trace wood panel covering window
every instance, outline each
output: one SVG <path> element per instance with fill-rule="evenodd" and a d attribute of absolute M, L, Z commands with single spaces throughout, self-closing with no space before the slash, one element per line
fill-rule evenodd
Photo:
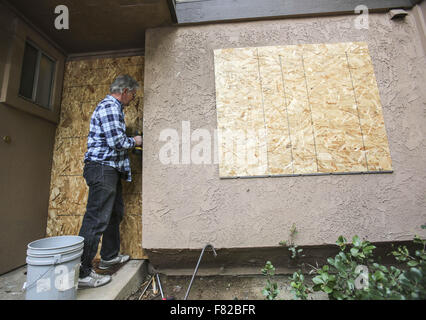
<path fill-rule="evenodd" d="M 392 172 L 392 166 L 378 89 L 371 60 L 366 42 L 351 43 L 297 45 L 251 48 L 218 49 L 214 51 L 215 63 L 216 95 L 219 145 L 219 165 L 220 177 L 248 177 L 282 175 L 360 173 Z"/>

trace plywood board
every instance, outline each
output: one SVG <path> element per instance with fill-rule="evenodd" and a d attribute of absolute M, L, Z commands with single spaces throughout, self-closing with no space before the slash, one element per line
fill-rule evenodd
<path fill-rule="evenodd" d="M 306 81 L 303 66 L 302 48 L 298 46 L 287 46 L 283 47 L 278 47 L 278 52 L 281 65 L 281 69 L 284 88 L 284 98 L 286 105 L 291 144 L 292 148 L 293 168 L 293 173 L 306 174 L 314 173 L 318 171 L 316 157 L 315 142 L 312 123 L 311 109 L 306 88 Z"/>
<path fill-rule="evenodd" d="M 234 52 L 234 50 L 226 50 L 215 51 L 215 59 L 217 63 L 216 74 L 216 95 L 218 107 L 218 137 L 220 148 L 219 158 L 224 160 L 220 162 L 219 169 L 221 176 L 254 176 L 267 174 L 267 168 L 265 123 L 262 100 L 262 94 L 260 85 L 259 66 L 257 50 L 248 48 Z"/>
<path fill-rule="evenodd" d="M 385 130 L 380 99 L 367 44 L 362 42 L 331 44 L 315 44 L 249 48 L 218 49 L 214 51 L 217 112 L 219 135 L 219 177 L 231 177 L 339 173 L 349 173 L 387 171 L 392 171 L 389 148 Z M 240 145 L 234 140 L 231 148 L 223 141 L 231 132 L 262 128 L 262 115 L 264 131 L 256 136 L 256 144 L 263 147 L 262 159 L 257 168 L 250 166 L 240 151 L 253 143 L 249 139 L 240 139 Z M 235 158 L 246 161 L 234 162 Z M 256 59 L 258 70 L 256 74 Z"/>
<path fill-rule="evenodd" d="M 84 155 L 87 150 L 87 138 L 81 137 L 74 137 L 69 138 L 57 139 L 54 148 L 52 170 L 56 175 L 82 175 L 84 163 L 83 164 Z"/>
<path fill-rule="evenodd" d="M 124 216 L 123 220 L 120 225 L 121 245 L 121 252 L 128 254 L 134 259 L 138 259 L 147 258 L 143 253 L 142 242 L 142 219 L 141 215 L 129 215 Z"/>
<path fill-rule="evenodd" d="M 285 99 L 283 78 L 281 64 L 281 57 L 277 51 L 277 47 L 263 47 L 258 49 L 260 83 L 262 91 L 262 100 L 266 131 L 268 174 L 293 174 L 292 149 L 292 145 L 288 123 L 288 115 L 286 99 Z"/>
<path fill-rule="evenodd" d="M 67 234 L 78 234 L 86 208 L 88 193 L 88 188 L 83 177 L 84 155 L 87 149 L 87 136 L 89 129 L 91 116 L 98 103 L 109 93 L 109 86 L 117 75 L 127 73 L 134 77 L 139 83 L 141 87 L 135 100 L 124 109 L 125 119 L 127 127 L 142 129 L 143 99 L 143 80 L 144 58 L 140 56 L 131 57 L 96 59 L 71 61 L 66 64 L 63 93 L 62 97 L 60 122 L 57 129 L 56 134 L 51 177 L 51 187 L 46 235 L 53 236 Z M 142 183 L 141 178 L 142 165 L 141 158 L 130 154 L 133 181 L 129 183 L 123 181 L 123 201 L 125 205 L 125 214 L 121 229 L 122 252 L 128 254 L 137 259 L 146 258 L 145 254 L 141 246 Z"/>
<path fill-rule="evenodd" d="M 367 53 L 359 54 L 348 53 L 348 61 L 353 81 L 355 95 L 358 107 L 361 126 L 366 153 L 367 164 L 369 171 L 379 171 L 392 170 L 392 166 L 387 136 L 385 128 L 379 93 L 376 82 L 373 66 L 370 57 Z"/>
<path fill-rule="evenodd" d="M 332 55 L 326 54 L 304 54 L 304 63 L 309 100 L 312 112 L 318 165 L 318 172 L 359 172 L 367 170 L 363 146 L 359 119 L 349 70 L 345 53 Z"/>
<path fill-rule="evenodd" d="M 78 235 L 82 223 L 83 217 L 82 215 L 65 215 L 56 217 L 53 221 L 53 219 L 48 220 L 47 225 L 47 235 L 49 236 L 74 235 Z"/>

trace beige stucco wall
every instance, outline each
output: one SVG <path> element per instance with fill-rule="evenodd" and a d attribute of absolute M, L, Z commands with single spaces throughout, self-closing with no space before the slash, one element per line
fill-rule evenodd
<path fill-rule="evenodd" d="M 279 241 L 288 239 L 290 226 L 295 223 L 299 232 L 295 241 L 300 245 L 334 244 L 340 234 L 349 238 L 356 234 L 373 241 L 410 240 L 414 234 L 425 233 L 420 227 L 426 221 L 426 200 L 425 196 L 426 166 L 425 122 L 426 116 L 425 102 L 426 62 L 412 12 L 402 21 L 390 21 L 388 14 L 369 14 L 369 30 L 353 28 L 356 16 L 346 16 L 291 19 L 150 29 L 146 34 L 144 109 L 143 198 L 143 247 L 149 249 L 201 248 L 208 241 L 218 248 L 278 246 Z M 176 129 L 181 136 L 182 121 L 190 121 L 191 131 L 202 128 L 213 132 L 217 125 L 216 114 L 213 50 L 218 48 L 300 44 L 306 43 L 343 42 L 364 41 L 368 43 L 380 93 L 394 172 L 386 174 L 235 179 L 219 180 L 218 165 L 163 165 L 159 159 L 159 153 L 165 142 L 159 141 L 160 133 L 167 128 Z"/>

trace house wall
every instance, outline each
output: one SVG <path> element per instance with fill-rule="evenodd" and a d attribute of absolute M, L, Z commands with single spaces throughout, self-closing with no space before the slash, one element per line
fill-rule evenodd
<path fill-rule="evenodd" d="M 127 73 L 136 79 L 141 87 L 134 101 L 124 109 L 126 126 L 134 130 L 142 128 L 143 94 L 143 78 L 144 56 L 131 56 L 127 57 L 76 60 L 67 62 L 65 71 L 60 120 L 56 133 L 53 154 L 49 206 L 46 232 L 48 236 L 69 235 L 78 235 L 86 208 L 88 192 L 88 188 L 83 177 L 84 155 L 87 150 L 87 139 L 91 116 L 98 103 L 109 93 L 109 86 L 118 75 Z M 121 240 L 121 252 L 130 256 L 135 259 L 145 258 L 141 245 L 142 234 L 141 223 L 142 206 L 141 189 L 142 185 L 141 178 L 142 165 L 141 158 L 130 153 L 132 173 L 132 182 L 123 182 L 123 199 L 125 206 L 125 216 L 120 226 Z M 97 257 L 99 258 L 100 245 Z"/>
<path fill-rule="evenodd" d="M 0 274 L 25 264 L 27 244 L 45 236 L 48 202 L 51 164 L 56 124 L 32 113 L 26 112 L 24 106 L 19 103 L 12 105 L 0 103 L 0 233 L 1 237 L 0 246 Z M 12 44 L 24 45 L 25 39 L 16 30 L 26 28 L 26 24 L 0 3 L 0 66 L 0 92 L 4 87 L 9 78 L 4 71 L 9 67 Z M 8 135 L 11 139 L 11 143 L 5 143 L 2 138 Z M 15 77 L 20 75 L 11 75 Z"/>
<path fill-rule="evenodd" d="M 277 247 L 280 240 L 288 240 L 291 226 L 295 224 L 298 231 L 296 244 L 306 246 L 334 244 L 340 234 L 350 238 L 355 234 L 374 242 L 403 241 L 425 232 L 420 227 L 425 221 L 426 204 L 425 191 L 426 167 L 425 121 L 426 117 L 424 84 L 426 80 L 426 61 L 415 20 L 411 11 L 404 20 L 392 21 L 386 13 L 369 14 L 369 29 L 355 29 L 356 15 L 200 25 L 149 29 L 146 33 L 145 62 L 143 179 L 143 247 L 154 256 L 163 249 L 172 255 L 172 249 L 190 249 L 201 248 L 208 242 L 219 248 L 248 248 Z M 168 128 L 176 131 L 180 139 L 179 154 L 182 163 L 182 150 L 189 147 L 183 136 L 187 136 L 189 120 L 191 134 L 196 129 L 207 129 L 212 135 L 217 126 L 213 50 L 218 48 L 247 47 L 299 44 L 363 41 L 368 43 L 380 94 L 394 172 L 387 174 L 371 174 L 238 179 L 219 179 L 218 164 L 162 164 L 159 155 L 166 142 L 160 140 L 161 133 Z M 198 144 L 196 140 L 188 143 L 193 147 Z M 217 147 L 212 144 L 212 155 Z"/>

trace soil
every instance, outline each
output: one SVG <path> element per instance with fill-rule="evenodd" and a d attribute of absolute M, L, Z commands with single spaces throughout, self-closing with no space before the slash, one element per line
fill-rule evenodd
<path fill-rule="evenodd" d="M 193 282 L 190 292 L 188 296 L 188 300 L 262 300 L 266 298 L 262 295 L 262 291 L 266 284 L 266 277 L 261 276 L 214 276 L 196 277 Z M 188 276 L 168 276 L 160 274 L 160 280 L 165 298 L 172 298 L 176 300 L 184 300 L 191 278 Z M 162 298 L 157 286 L 158 293 L 153 292 L 151 282 L 143 297 L 141 294 L 151 278 L 149 274 L 145 281 L 138 290 L 129 297 L 128 300 L 161 300 Z M 290 282 L 287 275 L 274 276 L 274 281 L 278 283 L 278 288 L 280 292 L 277 299 L 283 300 L 288 300 L 295 299 L 290 289 Z M 316 293 L 309 297 L 316 300 L 321 299 L 327 299 L 327 295 Z"/>

